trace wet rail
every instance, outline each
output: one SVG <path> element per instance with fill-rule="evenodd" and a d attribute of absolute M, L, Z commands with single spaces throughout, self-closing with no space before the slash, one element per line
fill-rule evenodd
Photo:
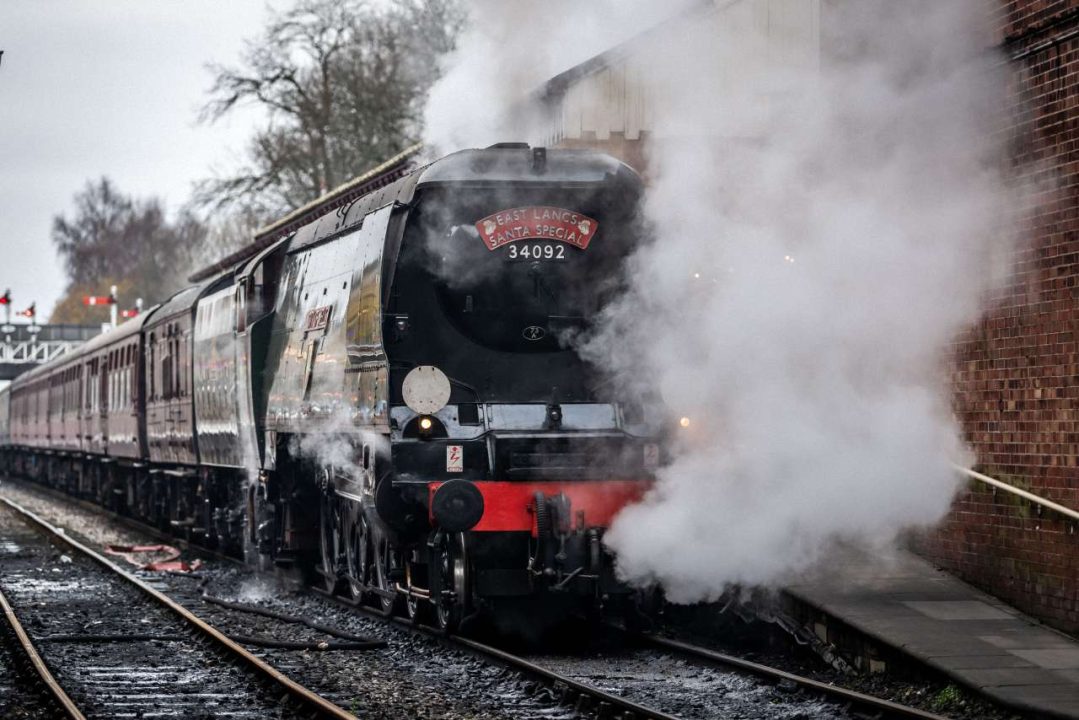
<path fill-rule="evenodd" d="M 599 717 L 622 720 L 682 720 L 677 716 L 669 714 L 607 691 L 592 684 L 582 682 L 523 657 L 489 645 L 457 635 L 447 635 L 435 627 L 414 623 L 407 618 L 397 617 L 386 618 L 382 613 L 362 604 L 328 592 L 320 588 L 310 588 L 313 592 L 335 603 L 346 606 L 377 620 L 393 623 L 408 630 L 434 639 L 521 673 L 542 684 L 561 704 L 572 706 L 579 711 L 586 711 Z"/>
<path fill-rule="evenodd" d="M 31 681 L 41 697 L 36 698 L 41 705 L 42 714 L 48 713 L 71 720 L 86 720 L 84 716 L 50 672 L 3 592 L 0 592 L 0 608 L 3 612 L 7 626 L 3 639 L 5 674 L 13 686 L 4 688 L 4 706 L 16 695 L 20 696 L 25 712 L 28 688 L 23 685 L 24 677 L 32 673 L 35 677 Z"/>
<path fill-rule="evenodd" d="M 631 639 L 645 646 L 672 653 L 711 665 L 735 669 L 777 684 L 783 683 L 827 698 L 867 717 L 900 720 L 949 720 L 946 717 L 798 675 L 789 672 L 681 641 L 650 634 L 633 634 Z"/>
<path fill-rule="evenodd" d="M 675 710 L 652 707 L 643 699 L 634 700 L 622 694 L 626 689 L 614 687 L 618 683 L 584 681 L 580 673 L 565 670 L 573 664 L 542 656 L 522 656 L 504 649 L 459 636 L 446 636 L 435 628 L 416 624 L 405 618 L 391 618 L 395 625 L 466 653 L 480 660 L 515 671 L 519 676 L 528 680 L 534 694 L 547 694 L 553 702 L 579 711 L 579 715 L 623 720 L 653 718 L 684 720 L 701 712 L 684 714 Z M 722 666 L 746 677 L 751 676 L 783 689 L 778 694 L 794 704 L 802 700 L 807 705 L 822 701 L 836 709 L 836 716 L 848 718 L 948 720 L 942 716 L 808 678 L 686 643 L 654 635 L 621 633 L 625 646 L 654 651 L 646 661 L 665 668 L 675 666 L 679 658 L 701 670 Z M 378 611 L 348 598 L 330 594 L 319 588 L 308 588 L 315 594 L 379 622 L 390 622 Z M 114 516 L 122 524 L 161 537 L 161 533 L 123 516 Z M 606 670 L 612 675 L 624 677 L 628 675 L 615 658 L 605 658 Z M 87 509 L 101 514 L 100 506 L 86 502 L 74 501 Z M 49 492 L 57 498 L 71 502 L 71 496 Z M 714 687 L 703 686 L 699 691 L 703 694 L 714 691 Z"/>
<path fill-rule="evenodd" d="M 682 688 L 681 702 L 673 697 L 680 692 L 675 690 L 664 704 L 654 698 L 632 697 L 636 694 L 647 696 L 678 681 L 669 671 L 676 665 L 678 659 L 670 658 L 665 662 L 653 652 L 638 663 L 652 667 L 651 687 L 635 694 L 624 682 L 634 674 L 617 654 L 552 656 L 515 653 L 500 647 L 457 635 L 446 635 L 440 629 L 397 616 L 388 619 L 378 610 L 315 587 L 311 591 L 374 619 L 392 623 L 409 631 L 435 639 L 448 646 L 517 672 L 532 682 L 532 694 L 546 693 L 556 703 L 576 711 L 579 716 L 601 718 L 605 720 L 685 720 L 696 717 L 722 717 L 726 716 L 771 718 L 778 717 L 776 703 L 787 703 L 789 712 L 784 716 L 807 718 L 827 717 L 846 718 L 919 718 L 923 720 L 948 720 L 941 717 L 910 709 L 912 714 L 883 715 L 878 712 L 866 715 L 848 712 L 855 707 L 848 697 L 839 702 L 834 696 L 825 698 L 822 693 L 806 693 L 800 697 L 784 693 L 784 698 L 758 696 L 735 701 L 742 706 L 735 708 L 722 698 L 711 706 L 703 700 L 705 694 L 719 689 L 706 686 Z M 693 712 L 686 713 L 660 704 L 695 706 Z M 742 668 L 737 671 L 743 683 L 749 675 L 761 676 Z M 590 664 L 590 672 L 580 672 L 579 667 Z"/>
<path fill-rule="evenodd" d="M 625 646 L 657 651 L 671 657 L 663 660 L 654 653 L 645 660 L 662 674 L 666 668 L 683 662 L 689 666 L 689 675 L 697 677 L 697 670 L 721 668 L 761 680 L 767 685 L 780 687 L 791 704 L 818 705 L 802 717 L 815 717 L 814 712 L 828 716 L 828 711 L 820 711 L 824 705 L 830 706 L 837 716 L 878 720 L 950 720 L 944 716 L 826 683 L 706 648 L 652 634 L 629 633 L 615 627 L 610 630 L 623 638 Z M 589 661 L 587 657 L 562 658 L 516 654 L 495 646 L 457 635 L 446 635 L 437 628 L 417 623 L 402 617 L 386 618 L 377 610 L 318 588 L 310 588 L 317 594 L 357 610 L 372 618 L 390 622 L 503 665 L 537 681 L 562 704 L 601 718 L 674 720 L 685 720 L 686 714 L 650 706 L 621 694 L 626 688 L 614 688 L 617 682 L 583 682 L 570 668 Z M 622 679 L 629 675 L 616 656 L 607 655 L 592 664 Z M 699 708 L 692 715 L 710 716 L 707 708 Z M 702 694 L 710 692 L 706 683 L 699 689 Z M 671 682 L 669 676 L 655 682 L 662 684 Z"/>
<path fill-rule="evenodd" d="M 23 523 L 21 535 L 10 521 L 0 559 L 7 568 L 2 580 L 15 608 L 38 634 L 36 641 L 41 657 L 87 717 L 187 717 L 204 713 L 217 717 L 283 718 L 308 717 L 351 719 L 355 716 L 290 679 L 139 578 L 31 512 L 4 497 L 1 504 Z M 51 544 L 72 551 L 72 556 L 52 552 L 44 569 L 42 551 L 33 548 L 43 535 Z"/>

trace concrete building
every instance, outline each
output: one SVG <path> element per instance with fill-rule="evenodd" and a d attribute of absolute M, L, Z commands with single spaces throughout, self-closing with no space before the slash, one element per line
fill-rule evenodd
<path fill-rule="evenodd" d="M 661 71 L 672 46 L 671 35 L 682 32 L 687 18 L 680 16 L 557 76 L 547 83 L 542 97 L 548 118 L 542 142 L 553 147 L 592 147 L 608 152 L 647 174 L 646 143 L 657 137 L 655 87 L 661 83 L 646 81 L 645 74 Z M 817 66 L 820 48 L 822 0 L 729 0 L 722 2 L 702 2 L 687 14 L 689 22 L 715 28 L 715 37 L 737 38 L 739 46 L 728 49 L 728 55 L 740 59 L 731 69 L 719 68 L 711 75 L 731 84 L 753 80 L 746 69 L 777 64 L 795 68 Z M 760 93 L 757 100 L 766 101 L 765 93 Z"/>

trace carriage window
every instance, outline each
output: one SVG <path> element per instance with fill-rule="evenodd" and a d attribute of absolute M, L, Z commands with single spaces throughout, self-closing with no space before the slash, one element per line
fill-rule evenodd
<path fill-rule="evenodd" d="M 148 400 L 156 400 L 156 371 L 155 358 L 157 350 L 155 338 L 154 334 L 150 334 L 148 342 L 146 364 L 148 370 L 147 374 L 148 392 Z"/>
<path fill-rule="evenodd" d="M 172 356 L 167 354 L 161 358 L 161 368 L 162 386 L 161 391 L 163 399 L 168 399 L 172 397 Z"/>
<path fill-rule="evenodd" d="M 178 337 L 176 341 L 176 379 L 177 393 L 179 397 L 186 397 L 186 375 L 185 370 L 187 370 L 189 354 L 186 350 L 186 338 Z"/>

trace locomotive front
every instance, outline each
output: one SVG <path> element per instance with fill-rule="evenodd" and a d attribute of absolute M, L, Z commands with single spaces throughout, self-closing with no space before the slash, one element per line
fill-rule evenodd
<path fill-rule="evenodd" d="M 428 561 L 407 566 L 405 586 L 431 598 L 443 625 L 453 625 L 475 605 L 541 595 L 548 606 L 558 596 L 578 605 L 622 602 L 630 591 L 617 578 L 601 537 L 616 513 L 643 495 L 659 459 L 659 443 L 640 402 L 617 394 L 598 368 L 582 359 L 573 346 L 620 288 L 624 265 L 640 234 L 637 208 L 641 184 L 636 173 L 607 155 L 514 147 L 459 153 L 439 161 L 423 172 L 403 228 L 386 307 L 385 349 L 390 362 L 391 492 L 381 492 L 379 512 L 400 544 L 416 543 L 412 557 Z M 426 514 L 400 511 L 401 507 L 423 507 Z"/>

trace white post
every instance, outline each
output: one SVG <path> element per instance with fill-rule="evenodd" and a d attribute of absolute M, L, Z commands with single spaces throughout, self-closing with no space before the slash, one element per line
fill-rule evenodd
<path fill-rule="evenodd" d="M 110 307 L 110 312 L 111 324 L 113 328 L 117 327 L 118 314 L 117 286 L 113 285 L 110 289 L 111 297 L 112 301 Z"/>

